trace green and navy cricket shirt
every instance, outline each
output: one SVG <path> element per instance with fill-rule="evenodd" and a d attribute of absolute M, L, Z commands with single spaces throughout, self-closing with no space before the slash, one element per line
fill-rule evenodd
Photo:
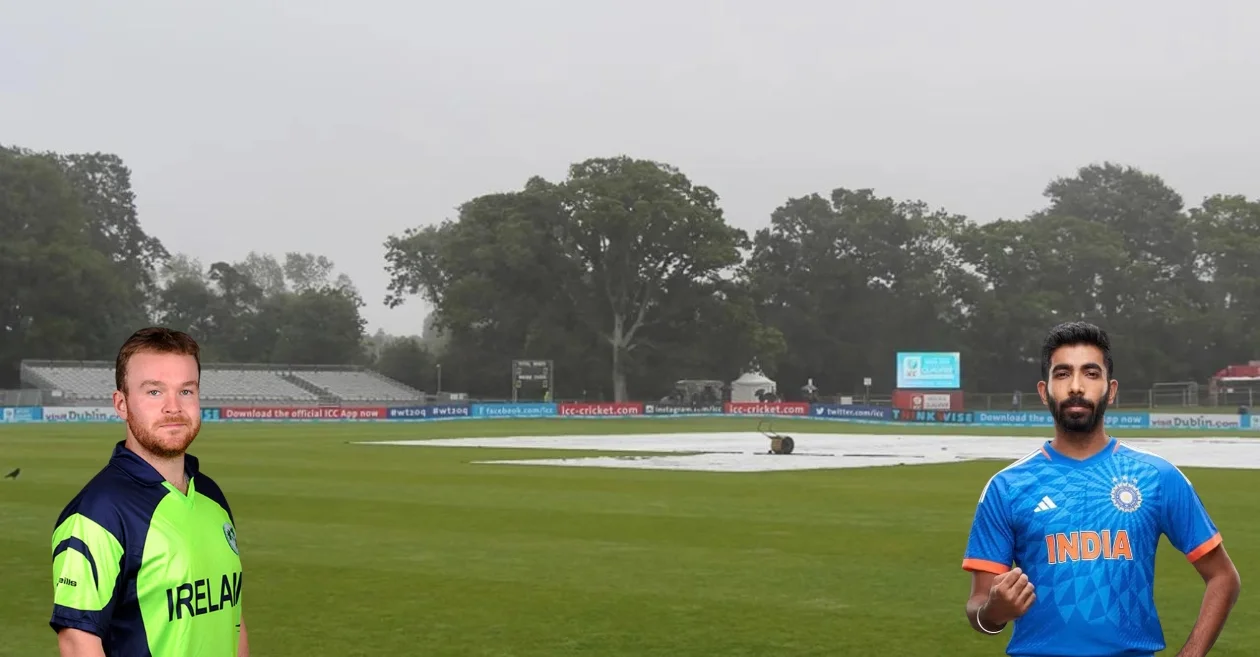
<path fill-rule="evenodd" d="M 240 631 L 242 572 L 232 513 L 220 487 L 199 471 L 196 457 L 185 455 L 189 494 L 184 495 L 145 461 L 119 441 L 106 465 L 62 511 L 52 535 L 54 602 L 50 624 L 54 629 L 75 628 L 101 637 L 106 657 L 236 657 Z"/>

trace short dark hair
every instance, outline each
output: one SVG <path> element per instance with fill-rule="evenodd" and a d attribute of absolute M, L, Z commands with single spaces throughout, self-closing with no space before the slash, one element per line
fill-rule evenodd
<path fill-rule="evenodd" d="M 1113 362 L 1110 351 L 1110 339 L 1105 330 L 1093 324 L 1082 321 L 1074 321 L 1062 323 L 1052 328 L 1044 340 L 1041 353 L 1042 359 L 1041 374 L 1043 380 L 1047 380 L 1049 372 L 1052 354 L 1058 349 L 1065 346 L 1082 345 L 1088 345 L 1096 347 L 1102 351 L 1108 379 L 1114 378 L 1114 371 Z"/>
<path fill-rule="evenodd" d="M 118 353 L 115 366 L 115 381 L 117 390 L 125 392 L 125 380 L 129 361 L 136 353 L 145 352 L 184 355 L 192 356 L 197 361 L 198 378 L 201 374 L 200 351 L 198 343 L 190 336 L 184 332 L 162 327 L 147 327 L 134 332 L 122 345 Z"/>

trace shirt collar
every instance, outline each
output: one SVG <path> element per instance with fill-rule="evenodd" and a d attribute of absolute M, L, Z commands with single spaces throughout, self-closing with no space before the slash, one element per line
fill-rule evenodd
<path fill-rule="evenodd" d="M 1119 449 L 1120 443 L 1115 437 L 1109 435 L 1107 444 L 1098 452 L 1082 459 L 1078 459 L 1064 455 L 1054 449 L 1050 440 L 1045 441 L 1043 445 L 1043 452 L 1052 462 L 1073 467 L 1082 467 L 1103 461 L 1109 458 Z"/>
<path fill-rule="evenodd" d="M 145 484 L 160 484 L 166 480 L 154 467 L 133 451 L 126 447 L 125 441 L 119 441 L 115 446 L 110 460 L 111 464 L 117 466 L 130 476 Z M 190 479 L 199 473 L 199 465 L 197 457 L 190 454 L 184 454 L 184 470 Z"/>

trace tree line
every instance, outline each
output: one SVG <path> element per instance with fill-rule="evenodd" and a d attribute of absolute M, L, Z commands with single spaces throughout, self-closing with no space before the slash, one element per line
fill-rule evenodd
<path fill-rule="evenodd" d="M 22 359 L 113 360 L 122 341 L 139 326 L 160 324 L 187 331 L 201 342 L 204 362 L 323 364 L 350 364 L 374 367 L 411 385 L 430 387 L 433 355 L 419 336 L 368 336 L 360 313 L 365 300 L 346 275 L 337 273 L 329 257 L 295 252 L 274 255 L 252 252 L 238 262 L 214 262 L 207 266 L 187 254 L 171 254 L 158 239 L 145 233 L 138 217 L 129 167 L 116 155 L 97 153 L 68 155 L 0 146 L 0 389 L 19 387 Z"/>
<path fill-rule="evenodd" d="M 557 398 L 627 399 L 664 397 L 678 379 L 732 379 L 753 366 L 776 379 L 789 397 L 810 378 L 824 392 L 854 392 L 869 375 L 877 392 L 892 389 L 896 351 L 961 351 L 965 389 L 976 391 L 1028 390 L 1039 375 L 1039 343 L 1049 325 L 1075 317 L 1097 322 L 1112 332 L 1118 377 L 1130 388 L 1162 381 L 1202 381 L 1226 364 L 1260 358 L 1260 204 L 1240 195 L 1215 195 L 1190 208 L 1159 176 L 1113 163 L 1092 164 L 1046 185 L 1046 206 L 1025 217 L 983 223 L 917 202 L 883 197 L 872 190 L 840 188 L 788 199 L 752 234 L 728 224 L 716 193 L 668 164 L 619 156 L 574 163 L 562 182 L 532 177 L 517 191 L 479 195 L 460 206 L 457 217 L 386 237 L 383 254 L 391 279 L 385 301 L 393 307 L 422 296 L 435 307 L 421 336 L 368 335 L 360 313 L 365 298 L 325 255 L 251 253 L 239 261 L 203 264 L 186 254 L 171 254 L 139 225 L 126 164 L 112 154 L 57 154 L 0 146 L 0 387 L 15 387 L 22 358 L 111 359 L 120 341 L 140 324 L 158 323 L 190 331 L 203 343 L 208 361 L 365 365 L 423 389 L 434 390 L 436 363 L 442 363 L 442 388 L 487 397 L 507 397 L 512 358 L 553 359 Z"/>

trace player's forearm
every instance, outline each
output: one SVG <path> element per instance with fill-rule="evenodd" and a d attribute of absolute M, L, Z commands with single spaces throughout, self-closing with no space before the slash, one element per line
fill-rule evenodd
<path fill-rule="evenodd" d="M 1235 571 L 1227 575 L 1212 578 L 1207 584 L 1198 618 L 1184 647 L 1177 653 L 1177 657 L 1205 657 L 1216 642 L 1230 613 L 1238 598 L 1240 590 L 1240 581 Z"/>
<path fill-rule="evenodd" d="M 72 628 L 67 628 L 58 632 L 58 646 L 61 657 L 105 657 L 101 639 L 93 634 Z"/>
<path fill-rule="evenodd" d="M 237 657 L 249 657 L 249 646 L 245 620 L 242 618 L 240 626 L 240 633 L 238 647 Z"/>
<path fill-rule="evenodd" d="M 966 611 L 969 623 L 975 631 L 987 634 L 991 634 L 1000 630 L 1005 627 L 1005 623 L 1000 623 L 994 620 L 984 613 L 984 606 L 988 599 L 987 595 L 978 595 L 970 598 L 966 605 Z"/>

